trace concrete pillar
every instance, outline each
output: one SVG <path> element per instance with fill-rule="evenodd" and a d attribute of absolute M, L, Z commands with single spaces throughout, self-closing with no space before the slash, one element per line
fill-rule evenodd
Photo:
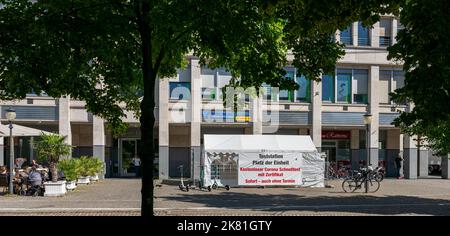
<path fill-rule="evenodd" d="M 299 135 L 308 135 L 308 129 L 304 128 L 300 128 L 299 131 Z"/>
<path fill-rule="evenodd" d="M 257 97 L 250 99 L 252 100 L 251 105 L 253 106 L 251 106 L 253 130 L 253 134 L 256 134 L 261 135 L 263 132 L 262 122 L 263 110 L 262 105 L 263 107 L 263 98 L 262 94 Z"/>
<path fill-rule="evenodd" d="M 397 29 L 398 19 L 394 18 L 393 19 L 391 22 L 391 45 L 392 45 L 396 44 L 397 40 L 396 39 L 398 28 Z"/>
<path fill-rule="evenodd" d="M 4 156 L 4 137 L 2 136 L 0 136 L 0 166 L 4 166 L 5 165 L 4 158 L 5 154 Z M 0 128 L 2 125 L 0 121 L 0 123 Z M 1 111 L 1 107 L 0 105 L 0 109 Z"/>
<path fill-rule="evenodd" d="M 34 147 L 33 149 L 34 143 L 34 137 L 30 137 L 29 145 L 30 151 L 30 161 L 29 159 L 30 163 L 31 163 L 34 158 Z"/>
<path fill-rule="evenodd" d="M 418 162 L 417 153 L 417 145 L 416 147 L 417 142 L 414 140 L 416 137 L 405 134 L 404 136 L 403 143 L 404 149 L 403 151 L 404 163 L 403 165 L 405 178 L 410 179 L 417 179 L 417 167 Z"/>
<path fill-rule="evenodd" d="M 64 136 L 66 144 L 71 145 L 72 145 L 72 136 L 70 118 L 70 98 L 68 97 L 64 97 L 66 98 L 61 97 L 60 99 L 59 97 L 59 107 L 58 105 L 59 111 L 59 135 Z"/>
<path fill-rule="evenodd" d="M 335 34 L 335 42 L 340 42 L 340 33 L 341 33 L 338 29 Z"/>
<path fill-rule="evenodd" d="M 352 130 L 351 131 L 351 141 L 350 145 L 351 151 L 351 160 L 352 168 L 354 169 L 358 169 L 359 167 L 360 155 L 359 157 L 360 149 L 359 145 L 360 139 L 359 131 L 358 129 L 354 129 Z"/>
<path fill-rule="evenodd" d="M 200 170 L 201 148 L 201 111 L 202 107 L 201 90 L 202 85 L 201 74 L 201 70 L 198 59 L 191 59 L 191 105 L 191 118 L 190 137 L 191 159 L 191 176 L 195 179 L 200 179 Z"/>
<path fill-rule="evenodd" d="M 395 160 L 397 157 L 400 151 L 400 145 L 404 142 L 399 138 L 401 134 L 399 129 L 389 129 L 387 131 L 386 150 L 387 148 L 386 163 L 386 173 L 388 177 L 396 177 L 396 171 Z M 402 169 L 401 172 L 402 174 Z"/>
<path fill-rule="evenodd" d="M 311 100 L 312 128 L 310 134 L 314 144 L 318 150 L 319 151 L 321 151 L 322 138 L 322 126 L 321 119 L 322 97 L 322 84 L 321 82 L 311 81 Z"/>
<path fill-rule="evenodd" d="M 353 44 L 351 45 L 356 46 L 358 45 L 358 22 L 354 22 L 353 24 L 352 22 L 352 38 Z"/>
<path fill-rule="evenodd" d="M 442 178 L 445 179 L 450 179 L 450 154 L 448 154 L 443 156 L 441 158 Z"/>
<path fill-rule="evenodd" d="M 373 26 L 370 30 L 370 35 L 369 33 L 371 45 L 373 47 L 379 47 L 379 41 L 380 23 L 378 22 L 373 25 Z"/>
<path fill-rule="evenodd" d="M 369 72 L 370 75 L 369 78 L 368 94 L 369 98 L 369 111 L 372 116 L 372 121 L 369 128 L 370 136 L 369 140 L 370 142 L 370 158 L 369 163 L 374 167 L 378 166 L 379 154 L 378 155 L 379 147 L 379 98 L 377 94 L 378 85 L 379 81 L 379 66 L 371 66 Z"/>
<path fill-rule="evenodd" d="M 105 152 L 105 135 L 104 122 L 102 118 L 97 116 L 93 116 L 93 156 L 99 158 L 104 164 L 104 168 L 102 172 L 103 173 L 99 173 L 99 177 L 100 179 L 104 179 L 106 171 Z"/>
<path fill-rule="evenodd" d="M 169 100 L 169 78 L 158 79 L 159 89 L 159 132 L 159 179 L 161 180 L 169 178 L 169 120 L 169 106 L 168 108 Z"/>
<path fill-rule="evenodd" d="M 429 155 L 429 150 L 421 145 L 419 142 L 419 138 L 417 141 L 418 159 L 417 157 L 418 164 L 417 162 L 418 168 L 418 177 L 427 177 L 428 175 L 428 170 L 429 160 L 428 153 Z"/>

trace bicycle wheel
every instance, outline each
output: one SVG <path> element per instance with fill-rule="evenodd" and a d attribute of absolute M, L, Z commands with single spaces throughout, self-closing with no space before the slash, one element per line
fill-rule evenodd
<path fill-rule="evenodd" d="M 370 193 L 374 193 L 378 191 L 380 187 L 380 183 L 379 181 L 370 179 L 368 185 L 368 192 Z"/>
<path fill-rule="evenodd" d="M 342 188 L 344 191 L 345 192 L 354 192 L 357 188 L 357 182 L 352 179 L 348 179 L 344 180 L 342 184 Z"/>

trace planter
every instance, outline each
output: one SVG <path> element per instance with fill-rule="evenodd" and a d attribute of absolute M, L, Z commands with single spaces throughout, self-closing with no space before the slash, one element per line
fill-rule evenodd
<path fill-rule="evenodd" d="M 82 177 L 78 177 L 77 185 L 78 184 L 89 184 L 90 182 L 90 178 L 89 176 L 86 176 Z"/>
<path fill-rule="evenodd" d="M 90 176 L 90 181 L 94 182 L 99 180 L 99 178 L 98 174 L 93 175 L 95 176 Z"/>
<path fill-rule="evenodd" d="M 56 182 L 44 182 L 45 190 L 44 196 L 64 196 L 67 191 L 66 188 L 66 181 L 60 181 Z"/>
<path fill-rule="evenodd" d="M 73 190 L 77 187 L 76 185 L 76 181 L 70 181 L 66 182 L 66 189 L 69 190 Z"/>

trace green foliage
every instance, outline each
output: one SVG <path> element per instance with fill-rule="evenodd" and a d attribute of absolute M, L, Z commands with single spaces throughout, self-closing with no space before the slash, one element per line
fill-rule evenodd
<path fill-rule="evenodd" d="M 85 156 L 81 156 L 81 157 L 77 159 L 76 166 L 76 171 L 79 176 L 92 176 L 94 175 L 102 172 L 104 167 L 104 163 L 99 159 L 94 157 Z"/>
<path fill-rule="evenodd" d="M 397 0 L 342 0 L 338 1 L 316 0 L 259 0 L 253 1 L 231 0 L 222 1 L 196 0 L 153 1 L 147 0 L 112 0 L 106 1 L 90 0 L 54 1 L 0 0 L 5 5 L 0 10 L 0 100 L 22 99 L 31 91 L 39 94 L 44 91 L 53 98 L 69 95 L 72 99 L 84 100 L 88 111 L 105 119 L 116 136 L 127 127 L 122 121 L 125 116 L 125 109 L 131 111 L 140 119 L 143 146 L 142 150 L 143 182 L 151 182 L 149 173 L 153 163 L 154 92 L 156 79 L 175 75 L 178 68 L 185 68 L 187 54 L 191 52 L 200 59 L 201 63 L 213 67 L 224 67 L 236 78 L 230 84 L 247 88 L 252 87 L 259 88 L 263 82 L 285 89 L 298 87 L 293 81 L 283 79 L 287 53 L 291 48 L 296 57 L 293 63 L 306 78 L 320 80 L 318 74 L 332 71 L 336 60 L 343 55 L 342 47 L 330 39 L 335 30 L 344 28 L 353 21 L 360 19 L 367 23 L 376 20 L 379 13 L 397 12 Z M 151 195 L 153 190 L 151 184 L 143 186 L 143 216 L 153 209 Z"/>
<path fill-rule="evenodd" d="M 42 134 L 36 142 L 35 140 L 34 146 L 36 150 L 38 156 L 38 160 L 51 163 L 57 163 L 62 156 L 66 156 L 71 154 L 71 146 L 65 143 L 65 137 L 55 134 Z"/>
<path fill-rule="evenodd" d="M 424 0 L 410 0 L 403 3 L 400 21 L 405 28 L 398 33 L 397 44 L 389 48 L 389 58 L 397 60 L 404 63 L 405 79 L 405 86 L 391 94 L 394 100 L 400 102 L 405 101 L 413 103 L 414 107 L 412 111 L 402 113 L 400 117 L 395 120 L 395 125 L 401 127 L 403 132 L 422 136 L 427 142 L 429 147 L 441 154 L 450 153 L 450 115 L 449 111 L 450 91 L 450 32 L 447 26 L 450 19 L 450 2 L 445 0 L 428 1 Z"/>
<path fill-rule="evenodd" d="M 57 166 L 63 172 L 66 179 L 66 180 L 71 181 L 75 181 L 79 175 L 77 171 L 77 168 L 79 160 L 74 158 L 69 158 L 71 159 L 64 159 L 59 162 Z"/>

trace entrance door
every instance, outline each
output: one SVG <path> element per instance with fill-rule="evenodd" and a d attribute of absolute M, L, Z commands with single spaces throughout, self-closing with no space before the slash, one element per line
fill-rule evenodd
<path fill-rule="evenodd" d="M 336 145 L 336 141 L 323 141 L 322 146 L 322 152 L 324 152 L 328 155 L 327 156 L 326 162 L 331 163 L 335 163 L 336 161 L 336 150 L 337 146 Z"/>
<path fill-rule="evenodd" d="M 139 157 L 140 149 L 140 139 L 120 139 L 119 142 L 119 175 L 122 176 L 136 176 L 135 170 L 133 165 L 132 160 L 135 156 Z"/>

